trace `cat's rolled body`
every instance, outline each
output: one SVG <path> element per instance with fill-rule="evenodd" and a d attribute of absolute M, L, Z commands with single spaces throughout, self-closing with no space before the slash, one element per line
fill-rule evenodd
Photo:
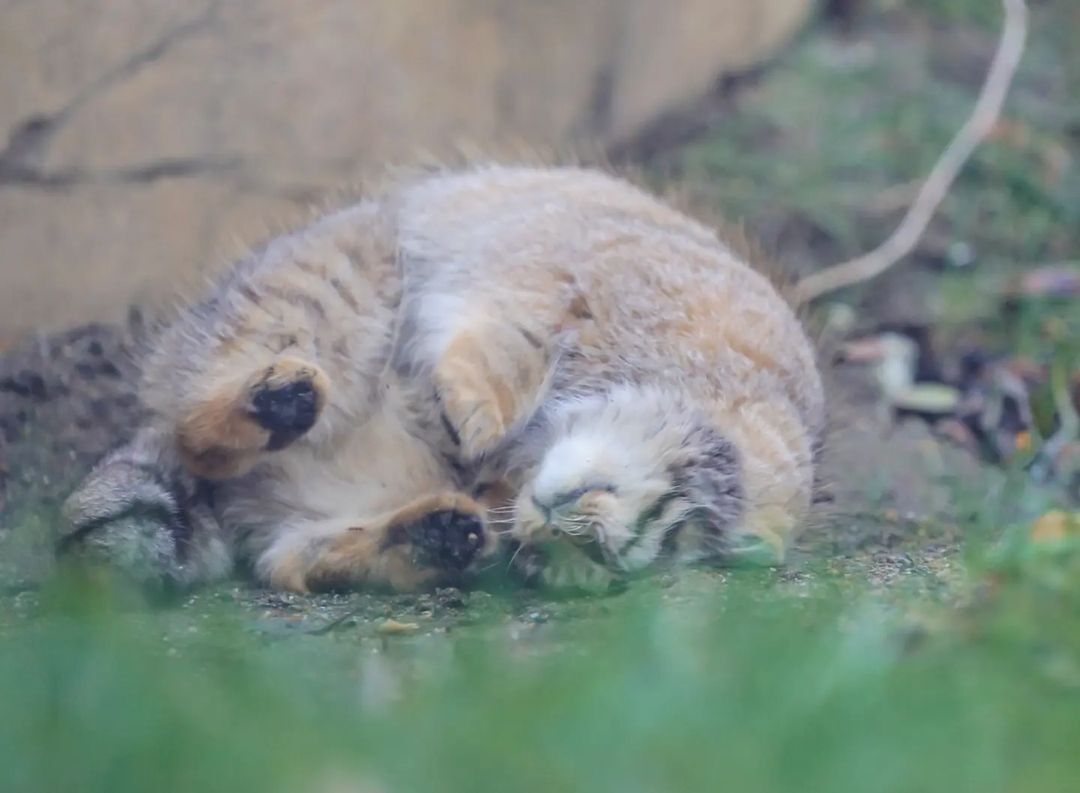
<path fill-rule="evenodd" d="M 795 316 L 773 287 L 708 229 L 620 179 L 585 169 L 486 167 L 413 176 L 356 205 L 273 241 L 234 268 L 207 299 L 190 309 L 162 336 L 146 363 L 143 397 L 154 416 L 153 427 L 186 475 L 213 482 L 213 509 L 227 543 L 273 585 L 302 589 L 325 583 L 419 588 L 477 568 L 494 550 L 501 531 L 528 547 L 559 545 L 576 549 L 565 569 L 633 571 L 661 562 L 751 555 L 780 559 L 810 506 L 815 447 L 823 425 L 823 393 L 813 350 Z M 491 511 L 473 499 L 475 486 L 498 481 L 511 498 Z M 567 577 L 551 563 L 540 575 L 553 583 Z M 436 523 L 459 539 L 434 538 Z"/>

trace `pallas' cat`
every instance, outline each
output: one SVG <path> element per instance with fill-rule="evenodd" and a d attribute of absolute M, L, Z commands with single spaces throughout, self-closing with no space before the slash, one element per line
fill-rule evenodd
<path fill-rule="evenodd" d="M 618 178 L 585 169 L 488 166 L 414 176 L 267 244 L 231 268 L 206 298 L 187 309 L 159 336 L 145 360 L 141 396 L 152 417 L 131 442 L 103 460 L 65 506 L 70 520 L 62 547 L 105 558 L 143 580 L 188 584 L 226 575 L 239 562 L 271 586 L 294 590 L 374 586 L 408 590 L 459 580 L 490 562 L 500 545 L 512 544 L 529 573 L 553 584 L 572 584 L 673 563 L 740 558 L 780 560 L 810 506 L 815 447 L 823 424 L 823 392 L 812 346 L 785 300 L 714 232 Z"/>

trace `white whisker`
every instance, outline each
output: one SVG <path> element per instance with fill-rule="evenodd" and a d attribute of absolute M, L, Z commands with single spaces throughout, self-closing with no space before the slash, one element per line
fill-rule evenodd
<path fill-rule="evenodd" d="M 515 561 L 517 556 L 525 546 L 525 544 L 521 543 L 511 556 L 507 564 L 506 568 L 508 572 L 512 570 Z"/>
<path fill-rule="evenodd" d="M 496 559 L 489 564 L 479 568 L 475 571 L 478 573 L 482 573 L 495 568 L 499 563 L 500 560 Z"/>

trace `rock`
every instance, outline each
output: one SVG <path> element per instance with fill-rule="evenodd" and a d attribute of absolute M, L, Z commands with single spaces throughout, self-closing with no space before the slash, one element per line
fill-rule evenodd
<path fill-rule="evenodd" d="M 4 4 L 0 16 L 0 168 L 0 336 L 119 317 L 130 303 L 158 299 L 200 281 L 199 274 L 241 252 L 233 240 L 254 241 L 273 227 L 302 220 L 310 204 L 332 199 L 342 186 L 393 161 L 411 161 L 419 151 L 444 159 L 466 142 L 493 152 L 521 146 L 546 150 L 582 143 L 603 148 L 627 140 L 660 117 L 707 93 L 720 76 L 751 66 L 772 54 L 808 15 L 811 0 L 557 0 L 553 2 L 442 0 L 310 0 L 197 0 L 120 0 L 93 6 L 64 0 Z"/>

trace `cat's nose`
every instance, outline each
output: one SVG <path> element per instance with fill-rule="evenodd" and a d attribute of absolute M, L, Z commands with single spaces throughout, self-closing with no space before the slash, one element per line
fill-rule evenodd
<path fill-rule="evenodd" d="M 591 488 L 583 487 L 567 491 L 559 492 L 552 494 L 534 494 L 531 501 L 543 515 L 546 521 L 550 521 L 557 510 L 576 503 Z"/>

